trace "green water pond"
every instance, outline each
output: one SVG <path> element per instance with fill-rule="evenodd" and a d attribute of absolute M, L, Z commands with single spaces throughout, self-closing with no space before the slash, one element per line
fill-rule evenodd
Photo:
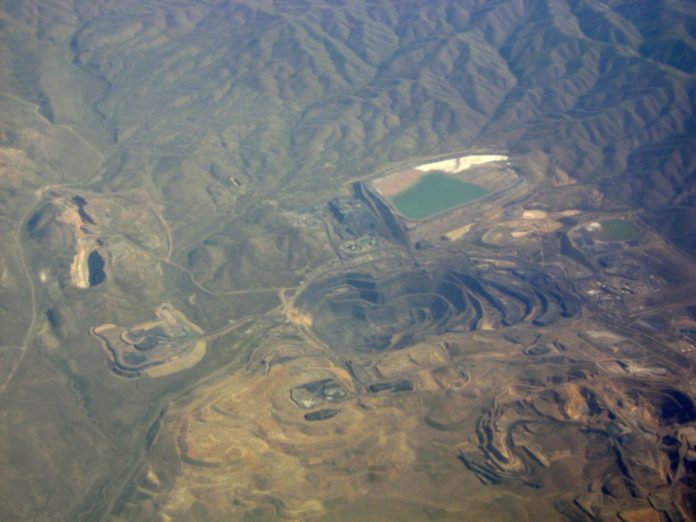
<path fill-rule="evenodd" d="M 640 231 L 631 223 L 628 221 L 616 219 L 617 220 L 609 220 L 601 222 L 601 231 L 599 232 L 598 239 L 605 241 L 632 241 L 640 239 L 641 235 Z"/>
<path fill-rule="evenodd" d="M 400 193 L 390 198 L 391 202 L 402 215 L 410 219 L 421 220 L 471 201 L 475 200 L 487 195 L 490 191 L 483 187 L 463 181 L 448 175 L 440 173 L 429 173 L 420 178 L 418 182 Z"/>

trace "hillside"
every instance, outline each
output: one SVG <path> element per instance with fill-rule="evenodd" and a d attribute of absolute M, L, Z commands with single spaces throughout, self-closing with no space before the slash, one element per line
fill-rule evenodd
<path fill-rule="evenodd" d="M 303 345 L 262 361 L 314 357 L 339 382 L 346 363 L 319 353 L 344 325 L 393 321 L 379 340 L 401 347 L 413 341 L 457 345 L 441 336 L 464 330 L 436 317 L 427 299 L 405 300 L 373 320 L 360 311 L 417 291 L 443 296 L 451 273 L 457 273 L 469 307 L 481 301 L 471 332 L 518 324 L 508 316 L 530 317 L 531 330 L 586 318 L 566 311 L 562 300 L 575 300 L 583 278 L 614 276 L 618 263 L 579 246 L 573 228 L 615 213 L 649 235 L 636 255 L 654 294 L 606 311 L 585 295 L 589 318 L 610 324 L 618 313 L 632 326 L 652 306 L 667 306 L 668 287 L 689 295 L 690 262 L 696 254 L 696 51 L 696 10 L 689 0 L 432 0 L 331 0 L 138 1 L 26 0 L 0 2 L 0 416 L 0 520 L 153 520 L 166 511 L 193 519 L 233 512 L 232 500 L 200 495 L 189 512 L 162 501 L 141 501 L 161 485 L 144 485 L 142 477 L 158 466 L 170 500 L 182 481 L 207 480 L 177 475 L 179 463 L 161 469 L 185 435 L 152 444 L 161 425 L 178 430 L 195 402 L 209 404 L 220 376 L 244 370 L 278 339 Z M 523 181 L 491 210 L 489 202 L 438 222 L 395 225 L 387 205 L 361 191 L 372 176 L 452 154 L 505 154 Z M 92 332 L 97 327 L 149 325 L 164 302 L 199 326 L 209 349 L 199 366 L 167 377 L 132 381 L 114 374 Z M 378 302 L 359 306 L 340 293 L 355 272 L 380 286 Z M 427 406 L 457 416 L 435 399 L 423 399 L 400 421 L 409 426 L 428 415 Z M 462 408 L 479 413 L 497 386 L 491 385 L 468 396 Z M 262 478 L 258 478 L 246 516 L 264 518 Z M 88 254 L 103 260 L 106 282 L 89 284 Z M 294 301 L 321 307 L 323 336 L 313 331 L 312 314 Z M 377 338 L 358 326 L 341 336 L 342 343 Z M 463 416 L 452 423 L 473 437 L 482 424 Z M 418 451 L 399 438 L 401 456 L 412 466 Z M 342 215 L 326 202 L 353 197 Z M 326 295 L 302 297 L 302 290 L 328 287 Z M 295 362 L 278 379 L 292 379 L 302 365 Z M 543 222 L 520 217 L 530 209 L 543 213 Z M 355 495 L 371 481 L 349 479 Z M 169 347 L 156 332 L 147 344 Z M 548 282 L 533 266 L 547 262 Z M 292 460 L 292 452 L 280 444 L 273 450 Z M 306 506 L 276 516 L 303 516 Z M 429 326 L 403 333 L 403 323 Z M 435 387 L 421 372 L 414 382 Z M 547 323 L 544 307 L 559 308 Z M 461 512 L 442 501 L 440 508 L 451 514 Z M 497 324 L 494 313 L 485 306 L 505 310 Z M 355 439 L 368 448 L 370 438 L 360 433 Z M 263 422 L 244 409 L 251 425 Z M 667 281 L 661 288 L 647 272 Z M 483 492 L 480 507 L 494 501 Z M 402 419 L 402 410 L 381 415 Z M 325 432 L 317 436 L 333 451 Z M 538 507 L 540 517 L 556 508 Z"/>

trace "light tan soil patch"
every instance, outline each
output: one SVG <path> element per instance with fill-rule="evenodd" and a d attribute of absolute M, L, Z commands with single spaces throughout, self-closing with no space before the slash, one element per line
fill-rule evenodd
<path fill-rule="evenodd" d="M 450 241 L 455 241 L 465 236 L 469 231 L 474 224 L 470 223 L 469 224 L 459 227 L 448 232 L 443 236 Z"/>
<path fill-rule="evenodd" d="M 425 164 L 411 169 L 391 173 L 371 181 L 371 185 L 377 194 L 386 199 L 390 199 L 402 193 L 416 184 L 422 178 L 430 173 L 437 172 L 447 174 L 461 181 L 481 187 L 491 192 L 495 192 L 512 185 L 519 179 L 517 174 L 511 169 L 506 166 L 486 164 L 506 160 L 507 156 L 491 155 L 489 156 L 469 156 Z"/>
<path fill-rule="evenodd" d="M 442 171 L 448 173 L 457 173 L 471 168 L 475 166 L 493 162 L 504 161 L 509 158 L 504 155 L 469 155 L 425 164 L 417 166 L 416 169 L 423 172 L 438 171 Z"/>
<path fill-rule="evenodd" d="M 421 171 L 413 169 L 394 173 L 378 179 L 373 182 L 373 186 L 378 193 L 384 197 L 394 196 L 417 182 L 425 173 Z"/>
<path fill-rule="evenodd" d="M 178 425 L 177 446 L 182 465 L 180 473 L 163 502 L 165 513 L 175 519 L 181 516 L 197 501 L 218 510 L 234 513 L 240 505 L 246 510 L 263 505 L 271 498 L 282 517 L 302 521 L 325 512 L 325 503 L 337 498 L 352 499 L 362 496 L 377 478 L 392 480 L 406 467 L 414 462 L 416 455 L 408 441 L 408 434 L 417 422 L 417 416 L 387 405 L 382 397 L 352 398 L 329 407 L 340 409 L 339 414 L 327 420 L 308 422 L 302 418 L 306 411 L 298 408 L 290 401 L 290 392 L 295 387 L 312 380 L 332 378 L 351 394 L 355 392 L 346 372 L 323 357 L 312 357 L 272 367 L 268 375 L 238 373 L 207 392 L 181 419 Z M 370 473 L 352 473 L 348 470 L 370 470 Z"/>

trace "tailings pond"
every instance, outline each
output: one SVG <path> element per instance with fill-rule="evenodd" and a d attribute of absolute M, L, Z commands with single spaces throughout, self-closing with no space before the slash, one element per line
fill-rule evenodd
<path fill-rule="evenodd" d="M 641 233 L 630 221 L 618 220 L 609 220 L 601 222 L 601 231 L 598 238 L 603 241 L 634 241 L 641 238 Z"/>
<path fill-rule="evenodd" d="M 416 220 L 424 219 L 439 213 L 480 198 L 488 194 L 489 190 L 481 186 L 465 182 L 450 175 L 439 173 L 431 173 L 423 176 L 412 186 L 390 198 L 391 202 L 404 217 Z"/>

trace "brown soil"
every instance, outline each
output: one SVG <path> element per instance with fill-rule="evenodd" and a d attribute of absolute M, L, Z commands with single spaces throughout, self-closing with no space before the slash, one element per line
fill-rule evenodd
<path fill-rule="evenodd" d="M 427 173 L 414 169 L 394 173 L 373 181 L 372 185 L 378 193 L 384 197 L 396 195 L 414 184 Z"/>

